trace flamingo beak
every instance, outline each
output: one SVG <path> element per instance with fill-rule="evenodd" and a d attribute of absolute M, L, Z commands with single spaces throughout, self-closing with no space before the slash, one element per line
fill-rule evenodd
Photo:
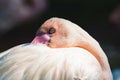
<path fill-rule="evenodd" d="M 43 44 L 48 45 L 50 40 L 51 35 L 46 33 L 45 34 L 39 35 L 36 36 L 31 43 L 32 44 L 42 43 Z"/>

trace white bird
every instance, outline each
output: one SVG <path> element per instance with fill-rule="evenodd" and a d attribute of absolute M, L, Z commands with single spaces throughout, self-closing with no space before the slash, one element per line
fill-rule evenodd
<path fill-rule="evenodd" d="M 40 27 L 40 28 L 37 33 L 36 36 L 33 41 L 29 44 L 28 45 L 24 44 L 10 49 L 6 51 L 1 53 L 0 58 L 0 80 L 112 80 L 112 76 L 109 64 L 106 56 L 104 52 L 101 48 L 98 42 L 93 38 L 85 31 L 82 28 L 75 24 L 67 20 L 60 18 L 52 18 L 48 20 Z"/>

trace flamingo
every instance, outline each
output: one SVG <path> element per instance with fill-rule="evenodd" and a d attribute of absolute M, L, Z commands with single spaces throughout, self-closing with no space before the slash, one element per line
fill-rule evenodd
<path fill-rule="evenodd" d="M 97 41 L 86 32 L 86 31 L 76 24 L 68 20 L 61 18 L 53 17 L 44 22 L 38 30 L 35 37 L 32 42 L 28 44 L 24 44 L 17 46 L 14 47 L 8 50 L 1 53 L 0 58 L 0 79 L 3 80 L 113 80 L 112 77 L 111 71 L 107 57 Z"/>

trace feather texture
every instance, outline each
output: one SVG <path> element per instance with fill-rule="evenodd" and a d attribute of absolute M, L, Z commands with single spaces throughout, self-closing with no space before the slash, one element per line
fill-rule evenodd
<path fill-rule="evenodd" d="M 102 74 L 100 65 L 96 58 L 87 51 L 81 48 L 74 47 L 68 48 L 58 48 L 60 49 L 54 48 L 50 48 L 42 44 L 36 44 L 38 45 L 33 45 L 23 46 L 23 47 L 12 50 L 6 54 L 6 58 L 1 60 L 0 63 L 0 80 L 75 80 L 75 77 L 77 80 L 77 78 L 81 80 L 101 80 L 101 78 Z M 89 65 L 89 69 L 88 67 Z"/>

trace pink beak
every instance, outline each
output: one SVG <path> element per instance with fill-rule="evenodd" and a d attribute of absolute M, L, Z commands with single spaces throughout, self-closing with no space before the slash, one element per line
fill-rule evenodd
<path fill-rule="evenodd" d="M 40 43 L 48 45 L 48 44 L 50 40 L 50 34 L 43 34 L 40 36 L 36 36 L 31 43 L 31 44 L 35 44 Z"/>

